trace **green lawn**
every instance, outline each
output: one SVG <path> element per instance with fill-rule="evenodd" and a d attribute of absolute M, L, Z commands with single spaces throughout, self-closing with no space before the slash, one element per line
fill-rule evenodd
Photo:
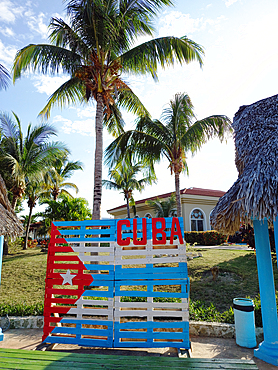
<path fill-rule="evenodd" d="M 13 254 L 8 256 L 4 256 L 2 271 L 2 279 L 0 289 L 0 304 L 6 303 L 7 304 L 12 304 L 25 303 L 29 305 L 32 304 L 43 303 L 44 299 L 44 289 L 46 269 L 47 253 L 40 252 L 40 249 L 31 249 L 24 251 L 17 251 Z"/>
<path fill-rule="evenodd" d="M 259 292 L 255 253 L 251 250 L 245 251 L 205 249 L 199 250 L 203 256 L 188 261 L 188 268 L 190 280 L 190 297 L 191 301 L 202 301 L 206 307 L 212 303 L 216 307 L 217 311 L 223 312 L 228 309 L 232 304 L 233 298 L 250 296 L 252 298 L 256 297 Z M 15 251 L 11 255 L 4 257 L 2 273 L 2 284 L 0 288 L 0 307 L 4 305 L 42 305 L 44 298 L 44 289 L 47 255 L 48 254 L 40 252 L 40 249 L 30 249 L 26 251 L 19 250 Z M 210 268 L 214 266 L 219 266 L 219 275 L 216 281 L 213 281 Z M 276 263 L 274 265 L 275 281 L 278 286 L 278 276 Z M 190 251 L 196 252 L 196 249 L 191 248 Z"/>

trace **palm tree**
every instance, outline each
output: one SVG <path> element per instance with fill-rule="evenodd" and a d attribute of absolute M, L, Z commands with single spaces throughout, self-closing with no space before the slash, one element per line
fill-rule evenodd
<path fill-rule="evenodd" d="M 46 167 L 51 165 L 51 161 L 63 153 L 68 152 L 64 144 L 57 142 L 49 142 L 49 138 L 53 135 L 56 135 L 56 131 L 52 126 L 44 124 L 39 125 L 32 128 L 29 123 L 25 139 L 21 128 L 21 123 L 17 115 L 13 112 L 14 121 L 11 116 L 5 113 L 0 113 L 0 128 L 1 132 L 0 151 L 0 170 L 8 189 L 12 194 L 12 208 L 15 209 L 17 200 L 22 198 L 25 191 L 26 185 L 30 180 L 34 179 L 44 171 Z"/>
<path fill-rule="evenodd" d="M 155 213 L 155 217 L 170 217 L 174 216 L 177 210 L 176 205 L 176 198 L 174 193 L 172 193 L 170 197 L 166 200 L 163 200 L 159 198 L 156 198 L 156 200 L 147 200 L 145 203 L 151 207 L 154 211 Z"/>
<path fill-rule="evenodd" d="M 26 186 L 25 193 L 27 197 L 27 204 L 29 208 L 29 214 L 27 220 L 25 232 L 25 237 L 23 249 L 26 250 L 27 248 L 28 239 L 30 227 L 30 225 L 32 221 L 32 213 L 37 201 L 41 198 L 44 198 L 46 195 L 46 186 L 42 179 L 41 181 L 29 181 Z"/>
<path fill-rule="evenodd" d="M 76 184 L 67 181 L 73 174 L 77 170 L 83 170 L 83 164 L 79 161 L 69 161 L 66 154 L 61 157 L 56 159 L 53 164 L 52 168 L 45 174 L 44 178 L 46 185 L 49 189 L 48 194 L 52 196 L 55 201 L 57 200 L 59 194 L 66 194 L 71 197 L 73 196 L 66 190 L 67 188 L 74 189 L 77 195 L 79 190 Z"/>
<path fill-rule="evenodd" d="M 144 189 L 146 185 L 150 184 L 156 180 L 154 174 L 150 171 L 146 176 L 139 180 L 136 179 L 136 175 L 142 171 L 143 167 L 142 163 L 137 163 L 133 165 L 129 160 L 125 159 L 117 165 L 114 169 L 109 171 L 109 175 L 112 180 L 103 180 L 102 183 L 106 188 L 111 189 L 118 190 L 122 192 L 126 201 L 127 211 L 127 215 L 130 219 L 130 208 L 129 203 L 132 198 L 132 194 L 134 190 L 138 190 L 140 192 Z"/>
<path fill-rule="evenodd" d="M 69 80 L 59 87 L 51 96 L 40 114 L 48 118 L 52 108 L 56 105 L 63 107 L 70 103 L 78 103 L 91 100 L 96 101 L 95 132 L 96 132 L 94 174 L 94 184 L 93 219 L 100 219 L 100 214 L 102 183 L 103 131 L 103 122 L 107 127 L 109 132 L 115 135 L 121 133 L 123 121 L 119 110 L 120 106 L 135 114 L 146 115 L 147 111 L 139 99 L 121 77 L 121 73 L 150 74 L 157 80 L 157 73 L 158 65 L 165 66 L 173 65 L 174 61 L 187 63 L 196 60 L 202 65 L 202 57 L 204 53 L 202 47 L 186 37 L 164 37 L 153 39 L 138 46 L 133 47 L 134 42 L 138 36 L 145 35 L 152 36 L 154 32 L 153 25 L 153 18 L 164 5 L 172 5 L 171 0 L 139 0 L 133 1 L 111 0 L 64 0 L 68 3 L 67 8 L 69 24 L 59 18 L 52 18 L 50 25 L 51 32 L 50 37 L 51 44 L 31 44 L 18 51 L 14 64 L 14 81 L 21 77 L 21 73 L 29 69 L 54 74 L 61 71 L 70 75 Z"/>
<path fill-rule="evenodd" d="M 10 75 L 6 68 L 1 64 L 0 65 L 0 90 L 5 89 L 7 88 L 10 81 Z"/>
<path fill-rule="evenodd" d="M 120 135 L 106 150 L 106 161 L 112 165 L 128 151 L 134 154 L 135 158 L 140 159 L 144 158 L 152 162 L 159 162 L 162 157 L 166 157 L 169 162 L 170 171 L 175 177 L 175 189 L 177 204 L 177 216 L 181 217 L 180 182 L 180 175 L 183 171 L 188 173 L 186 158 L 186 152 L 196 152 L 210 138 L 217 137 L 222 141 L 226 133 L 231 132 L 230 120 L 227 116 L 221 115 L 215 115 L 193 122 L 195 118 L 193 110 L 194 108 L 188 95 L 179 93 L 175 95 L 174 99 L 170 101 L 170 105 L 163 110 L 161 121 L 157 120 L 152 120 L 148 117 L 143 117 L 138 121 L 136 129 L 128 131 Z"/>

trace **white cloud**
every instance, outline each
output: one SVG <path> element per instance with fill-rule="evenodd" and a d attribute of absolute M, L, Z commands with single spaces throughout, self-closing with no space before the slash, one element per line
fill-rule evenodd
<path fill-rule="evenodd" d="M 64 76 L 56 76 L 54 77 L 46 75 L 36 75 L 31 77 L 31 78 L 34 82 L 33 83 L 39 93 L 45 93 L 49 96 L 50 95 L 60 86 L 66 81 L 68 80 L 68 77 Z"/>
<path fill-rule="evenodd" d="M 0 61 L 4 64 L 6 68 L 9 68 L 12 64 L 17 50 L 14 46 L 10 45 L 11 46 L 5 46 L 0 39 Z"/>
<path fill-rule="evenodd" d="M 8 27 L 3 28 L 1 27 L 0 26 L 0 31 L 4 36 L 9 37 L 13 37 L 15 35 L 12 29 Z"/>
<path fill-rule="evenodd" d="M 194 33 L 194 32 L 206 29 L 208 26 L 213 27 L 218 29 L 219 25 L 226 19 L 224 16 L 220 16 L 215 19 L 208 18 L 206 19 L 202 17 L 200 18 L 191 18 L 190 14 L 185 14 L 179 11 L 173 11 L 165 13 L 164 17 L 161 17 L 159 23 L 160 26 L 159 31 L 159 37 L 166 36 L 175 36 L 179 37 L 190 34 Z"/>
<path fill-rule="evenodd" d="M 86 136 L 93 136 L 94 134 L 94 119 L 80 120 L 73 121 L 69 119 L 65 118 L 60 115 L 58 115 L 53 118 L 53 123 L 56 122 L 60 122 L 62 125 L 62 129 L 64 133 L 69 134 L 77 133 Z"/>
<path fill-rule="evenodd" d="M 160 18 L 159 23 L 160 28 L 159 29 L 159 37 L 172 35 L 177 36 L 181 36 L 189 34 L 194 32 L 200 27 L 201 19 L 199 18 L 195 19 L 191 18 L 190 14 L 184 14 L 179 11 L 170 11 L 172 12 L 167 12 L 164 16 Z"/>
<path fill-rule="evenodd" d="M 224 0 L 225 2 L 226 7 L 228 7 L 232 5 L 233 4 L 239 0 Z"/>
<path fill-rule="evenodd" d="M 91 106 L 87 106 L 83 109 L 79 108 L 76 109 L 77 115 L 79 118 L 92 117 L 96 116 L 95 115 L 96 110 L 95 107 Z"/>
<path fill-rule="evenodd" d="M 40 34 L 43 39 L 47 39 L 48 37 L 48 24 L 45 24 L 44 21 L 46 17 L 43 13 L 41 13 L 37 16 L 38 15 L 31 15 L 31 12 L 29 15 L 29 19 L 27 22 L 28 25 L 31 30 L 36 32 Z"/>
<path fill-rule="evenodd" d="M 0 0 L 0 20 L 9 23 L 14 23 L 17 17 L 17 16 L 21 16 L 24 10 L 24 8 L 13 3 L 12 1 L 8 0 Z"/>

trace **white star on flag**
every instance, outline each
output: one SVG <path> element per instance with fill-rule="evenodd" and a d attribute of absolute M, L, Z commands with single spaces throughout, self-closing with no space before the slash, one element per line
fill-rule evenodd
<path fill-rule="evenodd" d="M 66 283 L 70 283 L 68 284 L 73 285 L 72 280 L 76 275 L 75 274 L 71 274 L 69 268 L 66 273 L 67 274 L 59 274 L 62 276 L 63 280 L 62 286 L 63 285 L 65 285 Z"/>

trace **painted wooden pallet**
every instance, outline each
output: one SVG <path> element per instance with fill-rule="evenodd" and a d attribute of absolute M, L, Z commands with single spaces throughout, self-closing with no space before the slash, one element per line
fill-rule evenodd
<path fill-rule="evenodd" d="M 138 219 L 61 222 L 53 222 L 51 240 L 49 245 L 45 297 L 45 320 L 43 341 L 47 343 L 65 343 L 97 347 L 165 347 L 169 346 L 190 349 L 188 307 L 189 285 L 187 270 L 185 245 L 183 241 L 183 222 L 181 218 L 168 218 L 164 219 Z M 123 243 L 119 245 L 119 237 Z M 178 291 L 173 290 L 178 287 Z"/>
<path fill-rule="evenodd" d="M 207 369 L 214 370 L 218 369 L 231 370 L 259 370 L 253 360 L 227 359 L 205 359 L 189 358 L 183 359 L 171 357 L 135 356 L 107 355 L 86 354 L 76 353 L 58 352 L 54 351 L 50 352 L 43 352 L 23 350 L 5 349 L 0 349 L 0 368 L 8 369 L 31 370 L 40 370 L 51 369 L 55 370 L 68 369 L 77 369 L 81 370 L 85 369 L 102 370 L 126 370 L 127 367 L 133 370 L 143 370 L 147 369 L 154 370 L 168 369 L 175 370 L 182 370 L 186 369 L 203 370 Z"/>

